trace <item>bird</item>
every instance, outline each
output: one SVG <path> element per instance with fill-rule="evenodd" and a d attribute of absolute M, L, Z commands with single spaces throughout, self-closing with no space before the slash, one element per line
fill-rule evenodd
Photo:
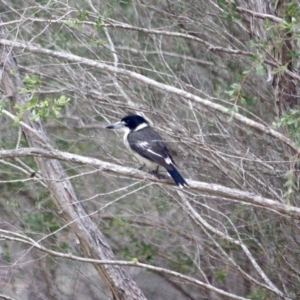
<path fill-rule="evenodd" d="M 156 170 L 152 173 L 157 174 L 160 166 L 165 168 L 170 175 L 177 186 L 181 188 L 188 187 L 187 182 L 179 172 L 175 163 L 166 145 L 159 134 L 151 127 L 144 117 L 134 114 L 124 116 L 120 121 L 105 127 L 108 129 L 122 129 L 124 133 L 123 141 L 126 146 L 142 164 L 142 168 L 146 166 L 148 169 Z"/>

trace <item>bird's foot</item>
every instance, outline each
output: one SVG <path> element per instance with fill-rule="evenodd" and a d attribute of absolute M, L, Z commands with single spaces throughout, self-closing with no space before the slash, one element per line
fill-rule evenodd
<path fill-rule="evenodd" d="M 137 169 L 139 170 L 143 170 L 145 166 L 145 164 L 143 164 Z"/>
<path fill-rule="evenodd" d="M 167 179 L 168 177 L 162 174 L 160 174 L 158 173 L 158 169 L 154 170 L 148 172 L 153 175 L 159 179 Z"/>

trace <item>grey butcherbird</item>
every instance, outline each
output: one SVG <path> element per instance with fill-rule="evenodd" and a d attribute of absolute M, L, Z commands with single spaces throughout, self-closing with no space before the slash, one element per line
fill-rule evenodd
<path fill-rule="evenodd" d="M 159 166 L 164 167 L 177 185 L 181 188 L 188 187 L 188 184 L 179 172 L 173 159 L 161 137 L 149 124 L 142 116 L 136 115 L 127 115 L 118 122 L 107 126 L 108 129 L 123 129 L 125 133 L 123 138 L 124 142 L 128 149 L 132 151 L 139 161 L 148 168 L 154 170 L 158 171 Z"/>

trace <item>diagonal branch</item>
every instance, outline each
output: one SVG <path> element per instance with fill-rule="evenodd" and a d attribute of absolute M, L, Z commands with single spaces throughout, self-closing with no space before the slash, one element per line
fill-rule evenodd
<path fill-rule="evenodd" d="M 40 155 L 35 157 L 39 169 L 55 204 L 61 216 L 71 229 L 77 236 L 80 241 L 80 245 L 86 256 L 96 259 L 114 260 L 115 257 L 103 234 L 91 220 L 78 200 L 72 185 L 59 161 L 54 159 L 50 160 Z M 112 299 L 117 300 L 146 300 L 146 298 L 134 282 L 123 269 L 115 265 L 104 265 L 94 264 L 95 268 L 104 281 L 110 291 Z M 23 105 L 28 100 L 27 95 L 19 93 L 23 86 L 22 78 L 21 78 L 17 64 L 13 56 L 10 48 L 2 44 L 0 47 L 1 82 L 4 90 L 13 107 L 16 105 Z M 21 125 L 29 146 L 38 148 L 42 146 L 50 151 L 54 151 L 43 125 L 41 121 L 32 121 L 28 112 L 23 115 L 22 125 Z M 0 31 L 0 36 L 3 37 L 4 33 Z M 38 140 L 36 137 L 38 133 Z"/>
<path fill-rule="evenodd" d="M 22 148 L 24 149 L 12 150 L 0 150 L 0 158 L 6 158 L 30 156 L 47 158 L 60 160 L 73 163 L 88 165 L 97 168 L 101 171 L 106 173 L 125 176 L 129 178 L 132 178 L 151 181 L 155 183 L 170 185 L 174 185 L 172 181 L 159 179 L 152 175 L 139 170 L 114 164 L 97 159 L 55 150 L 48 150 L 40 148 Z M 228 188 L 221 185 L 202 182 L 198 181 L 188 180 L 187 181 L 191 189 L 202 193 L 206 193 L 209 195 L 219 196 L 224 198 L 238 201 L 267 209 L 279 214 L 289 217 L 300 219 L 300 209 L 294 206 L 286 205 L 265 197 L 236 189 Z M 67 180 L 66 174 L 60 178 L 61 183 Z M 54 179 L 53 180 L 58 181 L 58 179 Z"/>
<path fill-rule="evenodd" d="M 241 13 L 244 13 L 256 18 L 265 20 L 266 19 L 270 20 L 276 23 L 281 23 L 285 22 L 285 20 L 274 15 L 267 14 L 258 12 L 241 7 L 236 7 L 235 10 Z"/>
<path fill-rule="evenodd" d="M 179 194 L 181 197 L 182 203 L 185 210 L 194 222 L 202 226 L 213 233 L 230 242 L 241 247 L 243 250 L 246 256 L 265 283 L 258 283 L 267 288 L 286 300 L 291 298 L 285 296 L 285 294 L 276 287 L 276 286 L 266 274 L 257 262 L 250 251 L 246 244 L 240 239 L 236 239 L 231 237 L 224 233 L 220 230 L 211 225 L 199 214 L 196 211 L 191 205 L 188 200 L 184 197 L 183 193 L 179 192 Z"/>
<path fill-rule="evenodd" d="M 141 268 L 159 273 L 167 274 L 184 281 L 200 286 L 224 296 L 231 298 L 229 299 L 243 300 L 247 300 L 248 298 L 241 297 L 224 291 L 211 285 L 186 275 L 167 269 L 143 263 L 141 263 L 136 260 L 131 261 L 109 260 L 99 260 L 82 257 L 73 255 L 70 253 L 64 253 L 52 250 L 43 246 L 38 242 L 29 237 L 22 234 L 0 229 L 0 238 L 2 239 L 19 242 L 28 245 L 41 251 L 49 254 L 52 256 L 88 263 L 98 264 L 103 265 L 117 265 L 138 267 Z"/>
<path fill-rule="evenodd" d="M 211 44 L 206 40 L 198 36 L 197 33 L 191 32 L 185 33 L 170 31 L 166 31 L 162 30 L 145 28 L 141 27 L 133 26 L 129 24 L 123 23 L 107 18 L 102 20 L 101 27 L 108 28 L 115 28 L 133 31 L 140 32 L 151 35 L 167 36 L 176 38 L 180 38 L 190 40 L 199 43 L 205 47 L 208 51 L 215 52 L 225 53 L 231 55 L 239 55 L 249 57 L 257 57 L 256 53 L 250 51 L 246 51 L 238 49 L 233 49 L 228 47 L 224 47 Z M 96 22 L 88 21 L 81 21 L 70 19 L 61 19 L 63 18 L 55 19 L 31 18 L 27 18 L 26 21 L 43 23 L 50 24 L 64 24 L 68 25 L 71 21 L 77 24 L 82 24 L 91 26 L 95 27 L 99 26 Z M 238 6 L 235 10 L 249 14 L 258 18 L 265 19 L 269 19 L 277 23 L 283 22 L 283 20 L 277 17 L 270 15 L 266 15 L 253 12 L 249 10 L 244 9 Z M 263 61 L 266 64 L 275 67 L 281 66 L 273 60 L 269 60 L 264 58 Z M 24 20 L 16 20 L 0 24 L 0 27 L 4 25 L 9 25 L 17 23 L 24 22 Z"/>
<path fill-rule="evenodd" d="M 190 93 L 178 88 L 161 83 L 135 72 L 112 66 L 89 59 L 68 53 L 50 50 L 29 44 L 12 41 L 2 38 L 0 41 L 0 45 L 4 45 L 28 50 L 33 53 L 42 54 L 58 58 L 66 59 L 68 61 L 80 63 L 113 73 L 123 75 L 159 89 L 181 97 L 186 100 L 189 100 L 214 111 L 227 115 L 251 128 L 275 138 L 288 146 L 300 155 L 300 148 L 291 140 L 284 135 L 268 126 L 262 124 L 252 120 L 238 113 L 234 112 L 223 106 Z M 286 70 L 286 73 L 292 76 L 296 76 L 300 82 L 300 77 L 292 72 Z"/>

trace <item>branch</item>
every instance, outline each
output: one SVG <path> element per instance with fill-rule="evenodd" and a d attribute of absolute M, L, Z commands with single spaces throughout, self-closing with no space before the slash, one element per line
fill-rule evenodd
<path fill-rule="evenodd" d="M 13 298 L 9 296 L 2 294 L 0 294 L 0 299 L 11 300 L 18 300 L 15 298 Z"/>
<path fill-rule="evenodd" d="M 69 253 L 66 254 L 52 250 L 42 246 L 36 241 L 31 238 L 26 236 L 19 233 L 15 233 L 10 231 L 0 229 L 0 238 L 12 241 L 20 242 L 29 245 L 53 256 L 58 257 L 69 259 L 81 262 L 96 264 L 107 265 L 118 265 L 138 267 L 160 273 L 167 274 L 205 288 L 232 299 L 242 300 L 246 300 L 249 298 L 240 297 L 224 291 L 213 286 L 191 277 L 182 274 L 171 270 L 142 263 L 135 261 L 100 260 L 81 257 L 73 255 Z"/>
<path fill-rule="evenodd" d="M 258 54 L 249 51 L 245 51 L 237 49 L 226 48 L 208 43 L 207 41 L 197 36 L 196 33 L 191 32 L 190 34 L 186 33 L 182 33 L 169 31 L 165 31 L 153 29 L 148 29 L 134 26 L 118 22 L 114 20 L 108 19 L 103 19 L 101 26 L 105 28 L 109 27 L 135 31 L 150 34 L 166 36 L 181 38 L 191 40 L 199 43 L 203 45 L 208 51 L 226 53 L 232 55 L 240 55 L 248 57 L 257 57 Z M 49 24 L 62 23 L 68 25 L 72 22 L 75 24 L 82 24 L 89 25 L 95 27 L 99 26 L 95 22 L 87 21 L 82 21 L 67 19 L 68 20 L 58 19 L 50 19 L 32 18 L 28 18 L 27 21 L 47 23 Z M 261 59 L 264 63 L 271 66 L 275 68 L 281 67 L 279 63 L 274 60 Z M 300 77 L 296 74 L 288 70 L 284 71 L 293 78 L 300 81 Z M 253 12 L 257 17 L 262 14 Z M 251 13 L 251 10 L 245 10 L 245 12 Z M 244 10 L 241 7 L 240 10 Z M 9 24 L 12 22 L 6 22 Z M 270 14 L 266 16 L 271 16 Z"/>
<path fill-rule="evenodd" d="M 37 164 L 58 211 L 60 211 L 60 216 L 77 236 L 80 242 L 81 249 L 87 257 L 91 257 L 96 259 L 111 260 L 115 259 L 114 253 L 107 243 L 104 235 L 90 218 L 79 201 L 73 187 L 62 166 L 58 160 L 48 160 L 40 155 L 35 157 Z M 109 289 L 113 300 L 147 300 L 142 292 L 135 283 L 121 267 L 113 265 L 111 266 L 95 264 L 93 265 Z M 12 108 L 16 105 L 22 105 L 28 101 L 28 94 L 20 94 L 23 84 L 16 61 L 13 56 L 11 48 L 6 46 L 0 45 L 0 61 L 1 69 L 0 76 L 3 89 L 11 103 Z M 28 143 L 31 147 L 37 148 L 41 146 L 54 151 L 44 127 L 41 121 L 32 121 L 28 112 L 25 112 L 22 117 L 22 129 Z M 0 31 L 0 36 L 3 37 L 5 33 Z M 13 119 L 16 117 L 8 115 Z"/>
<path fill-rule="evenodd" d="M 246 256 L 260 276 L 267 285 L 260 283 L 256 283 L 272 291 L 281 297 L 285 299 L 291 299 L 287 297 L 281 292 L 269 278 L 259 265 L 249 250 L 245 243 L 243 243 L 241 239 L 235 239 L 225 234 L 220 230 L 209 224 L 201 215 L 197 213 L 195 209 L 191 206 L 189 202 L 183 194 L 183 193 L 179 192 L 182 202 L 184 209 L 191 218 L 196 224 L 200 224 L 208 230 L 221 237 L 221 238 L 241 247 L 243 250 Z M 248 275 L 243 272 L 247 277 L 249 279 L 254 280 Z M 238 238 L 240 236 L 237 234 Z M 241 272 L 241 268 L 240 269 Z"/>
<path fill-rule="evenodd" d="M 161 51 L 161 54 L 165 56 L 169 56 L 187 60 L 195 62 L 201 65 L 208 66 L 213 66 L 214 64 L 213 62 L 202 59 L 195 58 L 191 56 L 181 55 L 175 52 Z M 150 55 L 157 55 L 160 53 L 159 52 L 155 50 L 151 51 L 143 50 L 137 50 L 137 49 L 124 46 L 116 46 L 115 48 L 119 50 L 127 51 L 133 53 L 137 54 Z"/>
<path fill-rule="evenodd" d="M 285 21 L 283 19 L 273 15 L 256 12 L 248 9 L 246 9 L 242 7 L 236 7 L 236 11 L 243 13 L 245 13 L 257 18 L 262 19 L 268 19 L 276 23 L 281 23 Z"/>
<path fill-rule="evenodd" d="M 0 158 L 8 158 L 30 156 L 41 157 L 60 160 L 72 163 L 87 165 L 97 168 L 100 171 L 142 180 L 147 180 L 156 183 L 170 185 L 174 185 L 173 181 L 169 180 L 163 180 L 145 172 L 135 169 L 129 167 L 125 167 L 103 161 L 97 159 L 55 150 L 47 150 L 40 148 L 23 148 L 15 150 L 0 150 Z M 264 208 L 285 216 L 300 219 L 300 208 L 294 207 L 296 206 L 285 205 L 276 201 L 257 195 L 236 189 L 228 188 L 221 185 L 202 182 L 198 181 L 188 180 L 187 181 L 191 189 L 202 193 L 206 193 L 210 195 L 218 196 L 239 201 L 240 202 L 247 203 L 255 206 Z M 67 179 L 62 177 L 60 181 L 64 181 Z"/>
<path fill-rule="evenodd" d="M 150 34 L 166 36 L 188 39 L 201 44 L 206 47 L 209 51 L 216 52 L 221 52 L 233 55 L 241 55 L 251 57 L 257 56 L 257 54 L 247 51 L 242 51 L 244 50 L 226 48 L 214 45 L 209 43 L 205 40 L 193 34 L 184 33 L 158 30 L 154 29 L 150 29 L 134 26 L 116 21 L 111 19 L 103 19 L 101 27 L 108 28 L 108 27 L 134 31 Z M 70 26 L 71 22 L 74 22 L 74 25 L 79 24 L 89 25 L 95 27 L 99 26 L 95 22 L 89 21 L 79 21 L 76 19 L 52 19 L 32 18 L 28 18 L 25 20 L 32 22 L 39 22 L 49 24 L 64 24 Z M 16 21 L 12 21 L 1 24 L 0 26 L 5 25 L 9 25 L 20 22 L 24 23 L 24 20 L 18 20 Z M 274 62 L 267 61 L 265 62 L 274 66 Z"/>
<path fill-rule="evenodd" d="M 0 39 L 0 44 L 17 48 L 26 49 L 33 53 L 42 54 L 58 58 L 66 59 L 71 62 L 75 62 L 80 63 L 113 73 L 123 75 L 154 87 L 169 93 L 182 97 L 183 99 L 192 101 L 205 107 L 229 116 L 234 119 L 258 131 L 275 138 L 288 146 L 298 154 L 300 154 L 300 148 L 295 143 L 285 136 L 277 131 L 269 127 L 248 118 L 238 113 L 234 112 L 223 106 L 190 93 L 178 88 L 167 85 L 156 81 L 147 77 L 131 71 L 120 68 L 118 68 L 102 63 L 89 59 L 68 53 L 50 50 L 31 45 L 29 44 L 12 41 L 5 39 Z M 300 81 L 300 77 L 290 71 L 286 71 L 286 73 L 295 78 Z"/>

